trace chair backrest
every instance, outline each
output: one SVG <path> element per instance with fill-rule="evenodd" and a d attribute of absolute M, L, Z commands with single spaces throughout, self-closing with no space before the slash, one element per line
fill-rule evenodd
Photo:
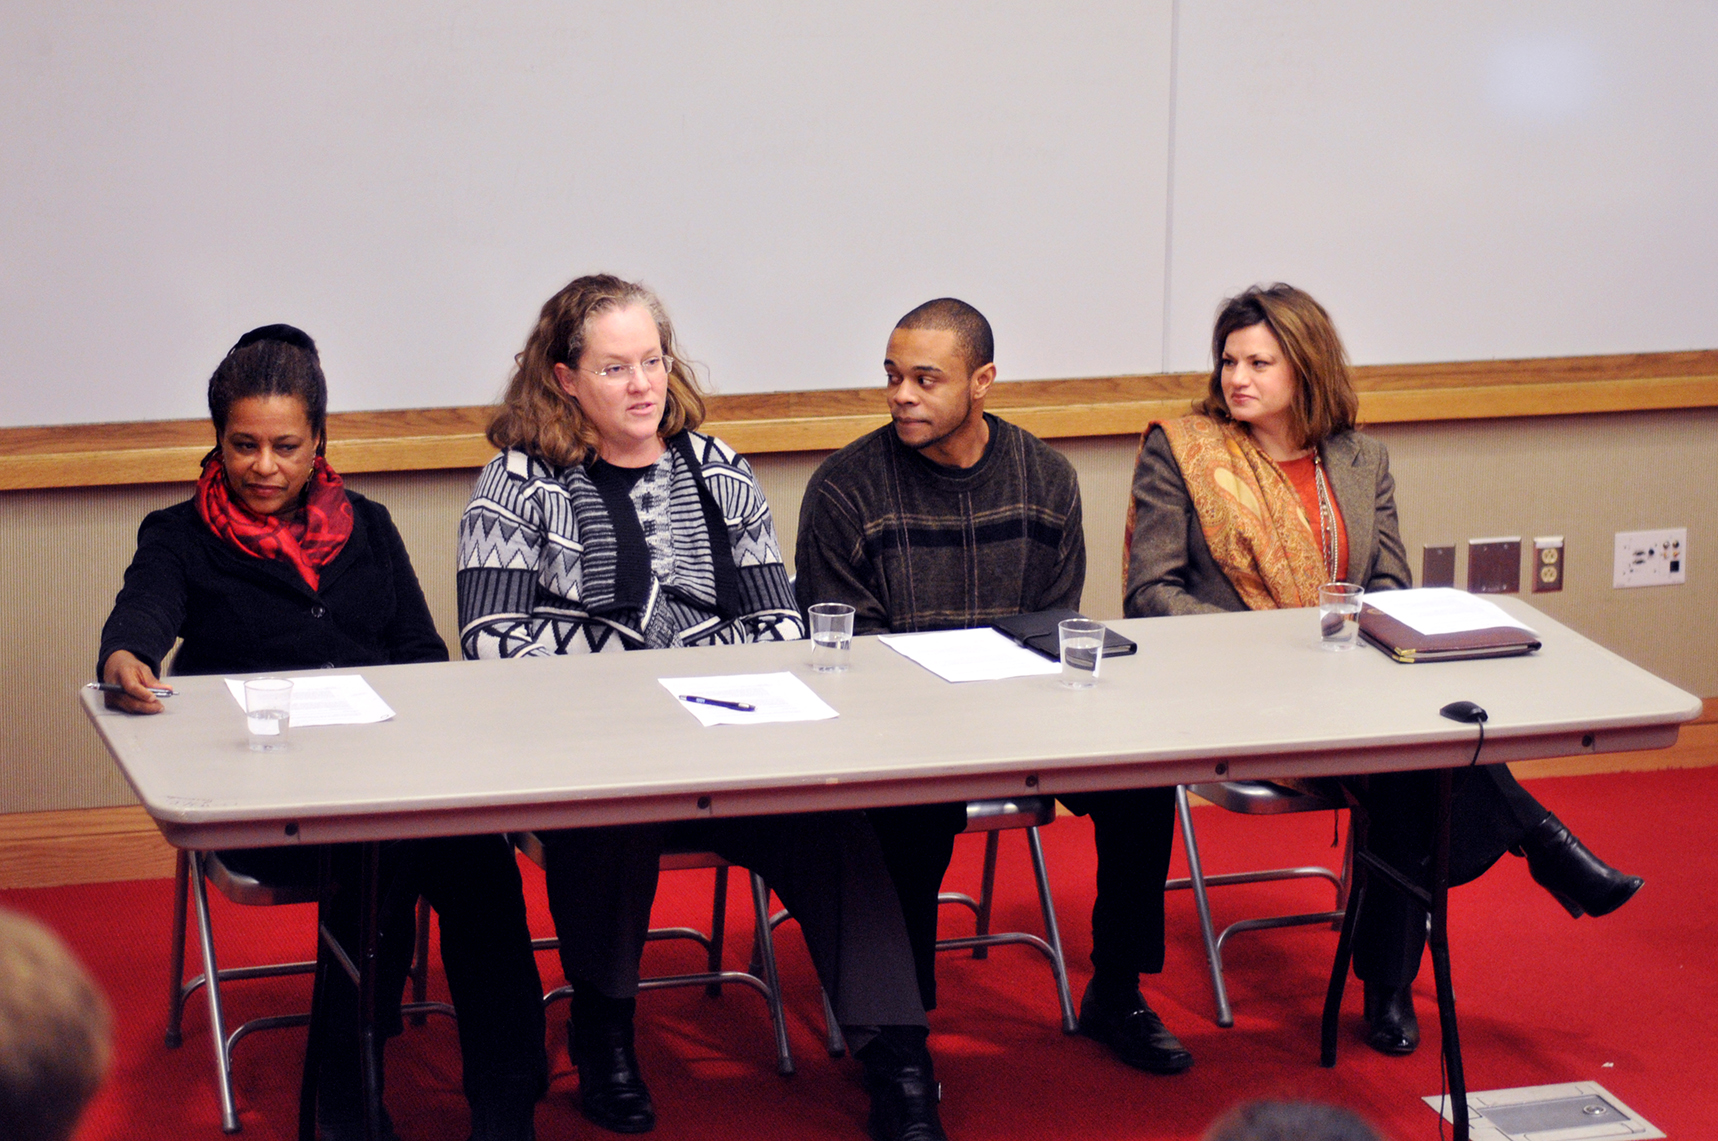
<path fill-rule="evenodd" d="M 222 858 L 218 851 L 203 852 L 203 864 L 205 876 L 225 897 L 238 904 L 250 906 L 270 906 L 316 902 L 318 898 L 316 884 L 295 882 L 275 883 L 262 880 L 231 868 Z"/>
<path fill-rule="evenodd" d="M 985 832 L 1047 825 L 1053 822 L 1056 814 L 1054 798 L 1046 796 L 969 801 L 967 805 L 967 823 L 964 832 Z"/>
<path fill-rule="evenodd" d="M 1245 814 L 1279 814 L 1340 809 L 1347 807 L 1338 790 L 1331 796 L 1267 781 L 1233 781 L 1187 785 L 1189 792 L 1230 811 Z"/>

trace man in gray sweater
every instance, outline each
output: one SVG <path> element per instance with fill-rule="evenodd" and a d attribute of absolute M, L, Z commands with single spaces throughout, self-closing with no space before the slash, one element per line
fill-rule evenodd
<path fill-rule="evenodd" d="M 1085 574 L 1084 540 L 1077 475 L 1067 459 L 1027 432 L 982 410 L 996 375 L 991 327 L 981 313 L 964 302 L 944 297 L 921 305 L 901 319 L 890 337 L 884 364 L 892 423 L 852 443 L 822 463 L 807 486 L 800 517 L 795 565 L 797 603 L 844 602 L 856 607 L 855 634 L 983 627 L 1006 616 L 1079 605 Z M 1146 789 L 1063 797 L 1070 810 L 1092 817 L 1098 855 L 1098 892 L 1093 914 L 1093 978 L 1081 1002 L 1080 1029 L 1135 1067 L 1156 1073 L 1179 1073 L 1193 1060 L 1145 1002 L 1138 988 L 1139 973 L 1161 971 L 1164 956 L 1163 895 L 1173 828 L 1173 789 Z M 965 804 L 877 808 L 870 813 L 902 903 L 926 1009 L 935 1007 L 936 898 L 958 833 L 965 827 Z"/>

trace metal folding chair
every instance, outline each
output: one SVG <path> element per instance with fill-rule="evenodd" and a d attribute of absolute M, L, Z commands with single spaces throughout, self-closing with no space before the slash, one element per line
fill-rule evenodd
<path fill-rule="evenodd" d="M 1057 819 L 1053 796 L 974 801 L 967 803 L 967 825 L 961 834 L 986 833 L 986 845 L 979 897 L 957 892 L 940 892 L 938 904 L 965 906 L 975 914 L 976 934 L 937 940 L 937 951 L 970 950 L 975 959 L 987 959 L 989 947 L 1012 944 L 1027 945 L 1039 951 L 1049 961 L 1065 1033 L 1075 1033 L 1077 1026 L 1059 930 L 1039 829 Z M 1025 932 L 994 932 L 990 930 L 997 856 L 1001 831 L 1012 829 L 1025 829 L 1046 933 L 1043 937 Z M 828 1053 L 837 1057 L 845 1051 L 845 1042 L 826 993 L 823 998 Z M 780 910 L 771 919 L 772 926 L 784 921 L 789 913 Z"/>
<path fill-rule="evenodd" d="M 1233 1016 L 1223 975 L 1222 954 L 1225 943 L 1233 935 L 1245 931 L 1305 925 L 1342 923 L 1352 869 L 1352 833 L 1341 871 L 1317 865 L 1204 875 L 1189 802 L 1189 792 L 1232 812 L 1259 815 L 1335 810 L 1348 807 L 1343 800 L 1264 781 L 1236 781 L 1176 787 L 1176 799 L 1190 876 L 1168 880 L 1166 889 L 1192 889 L 1214 990 L 1217 1023 L 1221 1028 L 1233 1026 Z M 1208 896 L 1208 887 L 1319 877 L 1332 883 L 1336 894 L 1334 910 L 1243 919 L 1230 924 L 1215 935 Z"/>
<path fill-rule="evenodd" d="M 671 851 L 662 854 L 658 865 L 663 872 L 713 868 L 715 875 L 710 932 L 688 927 L 652 928 L 647 934 L 648 941 L 683 939 L 699 943 L 706 951 L 706 971 L 694 973 L 640 978 L 640 991 L 687 986 L 703 986 L 710 997 L 720 996 L 722 985 L 732 983 L 748 987 L 763 995 L 772 1018 L 779 1074 L 792 1075 L 795 1071 L 787 1034 L 773 944 L 770 938 L 769 890 L 759 875 L 750 873 L 754 915 L 754 939 L 751 965 L 747 971 L 724 970 L 722 964 L 730 863 L 710 851 Z M 541 867 L 544 863 L 542 844 L 536 833 L 513 834 L 515 846 Z M 563 985 L 544 994 L 545 1005 L 571 997 L 572 987 Z M 557 950 L 559 943 L 555 936 L 533 939 L 533 950 Z"/>
<path fill-rule="evenodd" d="M 965 906 L 975 913 L 976 927 L 975 935 L 942 939 L 937 941 L 937 951 L 972 949 L 973 959 L 986 959 L 989 947 L 1020 943 L 1037 949 L 1049 962 L 1061 1011 L 1063 1031 L 1074 1034 L 1077 1026 L 1054 905 L 1039 830 L 1057 819 L 1053 797 L 1023 797 L 1010 799 L 972 801 L 967 803 L 967 824 L 963 834 L 986 833 L 986 843 L 979 898 L 958 892 L 941 892 L 937 902 Z M 990 930 L 997 856 L 1001 831 L 1024 828 L 1032 860 L 1045 932 L 1044 937 L 1022 932 L 994 932 Z"/>
<path fill-rule="evenodd" d="M 272 884 L 236 871 L 223 860 L 219 851 L 181 850 L 177 852 L 169 1004 L 165 1042 L 170 1049 L 181 1045 L 183 1012 L 187 1001 L 196 990 L 203 987 L 207 999 L 223 1130 L 231 1134 L 241 1131 L 231 1077 L 233 1047 L 254 1031 L 309 1025 L 309 1011 L 251 1019 L 227 1034 L 221 994 L 222 983 L 315 972 L 315 960 L 226 968 L 217 967 L 207 888 L 210 881 L 232 902 L 248 906 L 273 906 L 317 902 L 315 883 Z M 411 973 L 413 1001 L 401 1007 L 403 1013 L 419 1024 L 427 1013 L 455 1014 L 450 1004 L 426 1002 L 429 906 L 418 900 L 416 950 Z M 203 972 L 187 980 L 183 979 L 189 899 L 194 901 Z"/>

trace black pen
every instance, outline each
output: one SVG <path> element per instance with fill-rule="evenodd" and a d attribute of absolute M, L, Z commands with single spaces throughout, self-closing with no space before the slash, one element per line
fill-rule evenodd
<path fill-rule="evenodd" d="M 106 693 L 123 693 L 127 692 L 123 686 L 118 684 L 95 682 L 86 683 L 86 688 Z M 149 687 L 149 692 L 157 697 L 170 697 L 175 695 L 175 690 L 162 687 Z"/>
<path fill-rule="evenodd" d="M 694 695 L 681 695 L 683 700 L 690 703 L 719 707 L 742 712 L 752 712 L 757 711 L 755 705 L 743 702 L 730 701 Z"/>

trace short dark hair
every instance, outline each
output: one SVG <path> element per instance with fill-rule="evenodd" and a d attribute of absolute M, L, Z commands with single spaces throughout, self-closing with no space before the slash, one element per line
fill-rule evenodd
<path fill-rule="evenodd" d="M 1228 335 L 1242 329 L 1262 324 L 1270 330 L 1281 347 L 1296 379 L 1296 395 L 1289 407 L 1290 423 L 1302 447 L 1314 447 L 1333 434 L 1354 428 L 1358 408 L 1347 353 L 1327 311 L 1305 291 L 1281 282 L 1268 287 L 1256 285 L 1225 301 L 1219 310 L 1212 336 L 1213 367 L 1206 397 L 1195 407 L 1206 415 L 1225 421 L 1232 419 L 1221 388 L 1222 359 Z"/>
<path fill-rule="evenodd" d="M 292 325 L 274 324 L 253 329 L 239 338 L 212 374 L 208 384 L 208 405 L 218 440 L 223 435 L 232 405 L 239 400 L 261 396 L 292 396 L 302 400 L 311 427 L 318 440 L 318 455 L 326 447 L 327 386 L 314 340 L 307 334 Z"/>
<path fill-rule="evenodd" d="M 896 329 L 935 329 L 952 331 L 960 344 L 969 374 L 994 361 L 994 344 L 991 326 L 982 313 L 966 302 L 950 297 L 944 297 L 925 302 L 909 312 L 897 322 Z"/>
<path fill-rule="evenodd" d="M 1260 1100 L 1239 1105 L 1220 1118 L 1205 1135 L 1205 1141 L 1381 1141 L 1379 1134 L 1359 1116 L 1344 1108 L 1313 1102 L 1295 1102 Z"/>

